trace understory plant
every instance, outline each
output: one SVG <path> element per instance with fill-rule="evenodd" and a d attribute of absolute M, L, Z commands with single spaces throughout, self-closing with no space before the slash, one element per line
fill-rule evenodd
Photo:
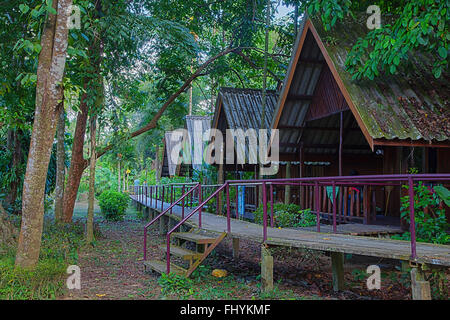
<path fill-rule="evenodd" d="M 424 184 L 420 181 L 414 188 L 414 214 L 416 238 L 418 242 L 427 242 L 441 244 L 445 244 L 450 243 L 450 237 L 447 231 L 450 225 L 446 222 L 445 210 L 441 204 L 442 197 L 435 191 L 433 187 Z M 401 198 L 401 218 L 410 223 L 410 206 L 409 197 L 408 195 Z M 405 240 L 409 240 L 411 236 L 409 231 L 399 236 L 393 236 L 393 238 Z M 435 186 L 441 192 L 443 188 L 448 191 L 448 190 L 441 186 Z M 409 189 L 406 185 L 402 188 Z"/>
<path fill-rule="evenodd" d="M 314 226 L 316 222 L 316 217 L 309 208 L 304 210 L 300 209 L 300 206 L 293 204 L 276 203 L 274 206 L 274 226 L 283 228 L 292 227 L 290 228 L 303 227 Z M 255 222 L 261 224 L 263 223 L 263 206 L 259 206 L 254 214 L 255 218 Z M 271 208 L 271 204 L 269 202 L 267 205 L 267 213 L 268 221 L 270 221 Z"/>
<path fill-rule="evenodd" d="M 65 283 L 67 276 L 66 270 L 69 265 L 76 265 L 78 262 L 78 251 L 84 242 L 84 224 L 76 222 L 69 224 L 64 224 L 56 223 L 49 219 L 45 219 L 40 254 L 38 263 L 34 270 L 23 269 L 15 266 L 16 247 L 12 246 L 3 251 L 0 257 L 0 300 L 8 299 L 13 300 L 30 300 L 55 299 L 64 293 Z"/>
<path fill-rule="evenodd" d="M 129 197 L 125 194 L 121 193 L 111 190 L 107 190 L 102 193 L 99 198 L 99 205 L 101 209 L 101 212 L 107 221 L 122 221 L 129 203 Z"/>

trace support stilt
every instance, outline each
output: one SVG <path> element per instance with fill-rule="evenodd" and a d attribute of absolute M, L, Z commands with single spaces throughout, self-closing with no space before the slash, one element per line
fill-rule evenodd
<path fill-rule="evenodd" d="M 274 287 L 273 286 L 273 257 L 271 254 L 269 249 L 263 244 L 261 247 L 261 272 L 262 290 L 266 292 L 272 291 Z"/>

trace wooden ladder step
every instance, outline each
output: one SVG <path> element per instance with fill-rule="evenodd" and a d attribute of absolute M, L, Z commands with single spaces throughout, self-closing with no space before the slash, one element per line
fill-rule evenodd
<path fill-rule="evenodd" d="M 170 253 L 175 256 L 182 258 L 185 260 L 196 259 L 200 258 L 202 255 L 202 253 L 200 253 L 183 248 L 178 246 L 172 245 L 171 245 L 170 249 Z M 167 252 L 167 248 L 166 244 L 162 244 L 158 246 L 162 251 Z"/>
<path fill-rule="evenodd" d="M 215 242 L 217 238 L 212 236 L 207 236 L 199 234 L 188 232 L 181 232 L 179 233 L 173 233 L 172 236 L 181 239 L 193 242 L 199 244 L 211 244 Z"/>
<path fill-rule="evenodd" d="M 160 274 L 166 273 L 167 269 L 166 271 L 167 266 L 165 261 L 157 260 L 151 260 L 147 261 L 144 261 L 145 270 L 151 270 L 159 273 Z M 185 275 L 187 271 L 187 270 L 174 264 L 169 265 L 171 266 L 170 271 L 173 273 L 180 275 Z"/>

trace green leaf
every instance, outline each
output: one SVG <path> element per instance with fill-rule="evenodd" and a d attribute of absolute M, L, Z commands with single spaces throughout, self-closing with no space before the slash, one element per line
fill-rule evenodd
<path fill-rule="evenodd" d="M 400 61 L 400 60 L 399 56 L 395 56 L 393 60 L 393 62 L 397 67 L 399 65 Z"/>
<path fill-rule="evenodd" d="M 435 68 L 433 71 L 433 75 L 434 73 L 435 78 L 439 78 L 440 77 L 442 72 L 442 68 L 440 67 Z"/>
<path fill-rule="evenodd" d="M 440 47 L 438 50 L 438 52 L 441 57 L 441 58 L 446 59 L 447 57 L 447 49 L 444 47 Z"/>
<path fill-rule="evenodd" d="M 435 192 L 444 203 L 448 206 L 450 206 L 450 192 L 448 189 L 443 186 L 434 186 L 433 188 Z"/>
<path fill-rule="evenodd" d="M 30 9 L 28 5 L 24 4 L 20 4 L 19 7 L 20 11 L 24 14 L 26 14 L 29 10 Z"/>
<path fill-rule="evenodd" d="M 396 66 L 395 65 L 391 65 L 390 68 L 390 72 L 391 74 L 395 74 L 396 70 Z"/>

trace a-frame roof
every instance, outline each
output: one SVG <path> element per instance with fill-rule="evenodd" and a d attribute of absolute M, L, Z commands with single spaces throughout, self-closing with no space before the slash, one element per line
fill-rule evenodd
<path fill-rule="evenodd" d="M 311 115 L 311 108 L 317 108 L 318 104 L 314 102 L 321 94 L 322 102 L 328 105 L 328 112 L 332 107 L 336 113 L 350 109 L 369 146 L 373 149 L 375 145 L 408 145 L 441 146 L 450 147 L 450 108 L 449 103 L 450 89 L 448 83 L 449 75 L 444 71 L 439 80 L 432 76 L 430 58 L 420 54 L 410 57 L 407 73 L 401 70 L 397 76 L 382 76 L 372 81 L 352 81 L 351 76 L 345 69 L 345 63 L 348 52 L 358 38 L 364 36 L 368 31 L 365 21 L 351 18 L 334 26 L 331 31 L 325 31 L 319 19 L 306 18 L 303 22 L 294 46 L 292 56 L 272 121 L 272 128 L 287 128 L 302 127 Z M 321 78 L 328 69 L 332 77 L 330 83 L 337 88 L 338 93 L 331 89 L 318 93 L 317 88 Z M 291 137 L 293 146 L 301 140 L 301 130 L 297 136 Z M 280 141 L 283 141 L 283 133 L 280 133 Z M 329 96 L 323 100 L 324 94 Z"/>

